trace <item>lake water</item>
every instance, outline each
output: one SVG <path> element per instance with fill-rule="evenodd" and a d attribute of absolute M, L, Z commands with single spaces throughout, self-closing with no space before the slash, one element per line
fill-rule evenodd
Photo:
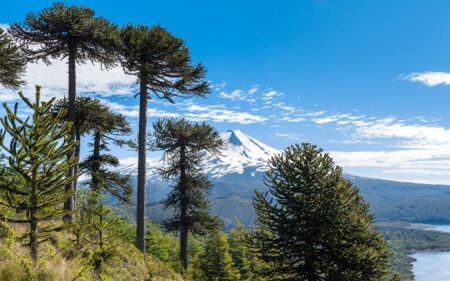
<path fill-rule="evenodd" d="M 413 271 L 416 281 L 450 281 L 450 252 L 420 252 L 410 255 L 416 260 L 413 264 Z M 437 231 L 445 232 L 450 233 L 450 225 L 435 225 L 426 229 Z"/>

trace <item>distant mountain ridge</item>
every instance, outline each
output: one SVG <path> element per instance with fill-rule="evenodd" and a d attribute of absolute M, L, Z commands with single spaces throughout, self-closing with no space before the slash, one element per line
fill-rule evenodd
<path fill-rule="evenodd" d="M 227 147 L 222 151 L 222 156 L 214 156 L 207 159 L 204 165 L 205 172 L 211 179 L 214 185 L 211 191 L 210 198 L 212 202 L 212 211 L 223 219 L 226 227 L 232 226 L 237 220 L 246 225 L 251 225 L 255 218 L 251 201 L 255 191 L 268 191 L 263 182 L 264 172 L 267 168 L 267 161 L 271 156 L 281 151 L 264 144 L 239 130 L 228 130 L 220 135 Z M 397 221 L 434 223 L 443 222 L 450 222 L 450 186 L 407 183 L 361 177 L 350 175 L 344 175 L 360 188 L 360 192 L 369 203 L 377 221 Z M 169 212 L 163 210 L 161 201 L 164 200 L 171 188 L 169 183 L 160 180 L 155 174 L 156 168 L 164 164 L 160 160 L 155 159 L 148 162 L 148 196 L 147 201 L 149 205 L 148 212 L 149 217 L 158 221 L 168 216 Z M 128 171 L 134 172 L 135 167 L 127 167 Z"/>

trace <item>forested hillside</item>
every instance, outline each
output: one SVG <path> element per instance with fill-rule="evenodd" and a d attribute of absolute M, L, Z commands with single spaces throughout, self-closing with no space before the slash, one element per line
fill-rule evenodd
<path fill-rule="evenodd" d="M 23 21 L 9 24 L 6 31 L 0 26 L 0 85 L 17 92 L 13 102 L 3 102 L 0 123 L 0 281 L 123 281 L 127 280 L 258 281 L 280 280 L 293 281 L 399 281 L 400 277 L 392 266 L 392 250 L 377 228 L 369 204 L 363 195 L 373 201 L 384 188 L 373 184 L 359 188 L 345 177 L 343 171 L 323 149 L 311 143 L 292 144 L 282 151 L 275 150 L 239 131 L 228 131 L 221 135 L 213 125 L 176 115 L 166 116 L 147 124 L 152 99 L 174 104 L 180 99 L 206 98 L 212 92 L 204 64 L 195 63 L 185 42 L 159 25 L 128 24 L 120 26 L 87 7 L 55 3 L 49 7 L 25 15 Z M 94 96 L 81 96 L 77 89 L 79 65 L 97 62 L 105 72 L 116 66 L 134 79 L 138 119 L 136 141 L 132 136 L 133 126 L 117 107 Z M 55 60 L 67 61 L 67 94 L 61 99 L 44 94 L 46 88 L 36 85 L 34 93 L 23 93 L 23 72 L 33 63 L 42 62 L 51 67 Z M 124 148 L 137 157 L 137 166 L 133 175 L 122 165 L 116 148 Z M 157 165 L 147 165 L 149 151 L 163 154 Z M 414 188 L 409 199 L 424 195 L 420 188 Z M 398 213 L 393 216 L 400 219 L 410 213 Z M 157 176 L 158 184 L 152 181 L 152 176 Z M 374 200 L 374 210 L 381 208 Z"/>
<path fill-rule="evenodd" d="M 450 186 L 407 183 L 361 177 L 350 175 L 345 176 L 359 188 L 361 193 L 370 204 L 371 210 L 379 222 L 389 222 L 396 221 L 426 223 L 450 223 Z M 232 227 L 237 220 L 249 227 L 254 222 L 255 216 L 251 203 L 255 191 L 264 191 L 268 189 L 263 182 L 264 173 L 255 171 L 253 175 L 249 172 L 229 174 L 222 177 L 213 178 L 214 185 L 211 191 L 212 211 L 222 219 L 227 227 Z M 152 219 L 159 221 L 164 217 L 164 212 L 154 196 L 149 195 L 149 214 Z M 158 191 L 157 196 L 162 196 L 168 189 L 168 184 L 160 181 L 150 181 L 150 185 L 154 186 Z"/>

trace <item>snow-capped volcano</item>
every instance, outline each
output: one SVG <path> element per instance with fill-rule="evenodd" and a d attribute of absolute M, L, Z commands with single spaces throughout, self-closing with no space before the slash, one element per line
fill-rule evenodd
<path fill-rule="evenodd" d="M 256 172 L 260 172 L 266 170 L 267 166 L 267 160 L 275 154 L 280 152 L 276 149 L 271 147 L 253 138 L 239 130 L 228 130 L 220 135 L 224 142 L 225 146 L 220 156 L 212 156 L 205 160 L 204 166 L 204 170 L 207 175 L 213 178 L 218 178 L 228 174 L 239 174 L 248 173 L 252 175 Z M 156 178 L 156 168 L 164 165 L 160 158 L 147 159 L 147 178 Z M 137 170 L 137 158 L 127 159 L 121 170 L 126 173 L 136 174 Z"/>
<path fill-rule="evenodd" d="M 279 152 L 278 150 L 262 143 L 239 130 L 229 130 L 221 134 L 221 137 L 226 145 L 222 152 L 222 156 L 212 157 L 205 162 L 205 171 L 212 177 L 220 177 L 226 174 L 235 173 L 243 174 L 245 169 L 249 168 L 255 171 L 264 171 L 267 166 L 267 161 L 270 157 Z"/>

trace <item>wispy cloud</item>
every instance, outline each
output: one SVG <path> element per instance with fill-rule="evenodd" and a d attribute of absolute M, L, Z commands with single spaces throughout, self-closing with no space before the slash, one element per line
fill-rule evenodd
<path fill-rule="evenodd" d="M 433 183 L 450 183 L 450 142 L 450 129 L 445 127 L 420 121 L 415 119 L 401 120 L 391 116 L 382 118 L 361 117 L 343 125 L 337 121 L 333 123 L 338 127 L 345 127 L 348 144 L 366 144 L 366 149 L 357 150 L 335 151 L 330 152 L 338 164 L 351 171 L 363 169 L 366 173 L 370 169 L 378 171 L 378 176 L 400 180 Z M 371 145 L 375 141 L 382 141 L 382 147 L 381 151 Z"/>
<path fill-rule="evenodd" d="M 232 91 L 229 92 L 225 91 L 221 91 L 218 96 L 224 99 L 229 99 L 233 101 L 241 101 L 245 100 L 249 102 L 255 102 L 254 95 L 258 90 L 258 88 L 257 87 L 253 87 L 246 91 L 240 89 L 236 89 Z"/>
<path fill-rule="evenodd" d="M 413 82 L 415 82 L 431 87 L 442 85 L 450 85 L 450 73 L 446 72 L 416 72 L 418 73 L 414 73 L 404 76 L 400 78 L 406 80 Z"/>
<path fill-rule="evenodd" d="M 135 87 L 136 83 L 136 78 L 132 76 L 126 75 L 119 66 L 108 71 L 102 69 L 99 64 L 89 64 L 77 65 L 77 90 L 79 94 L 93 94 L 105 97 L 114 96 L 132 96 L 136 91 Z M 45 63 L 28 64 L 24 79 L 27 83 L 22 90 L 25 95 L 29 97 L 33 97 L 35 84 L 42 86 L 42 92 L 43 98 L 48 98 L 52 97 L 61 98 L 67 95 L 67 66 L 66 61 L 53 60 L 51 65 L 47 66 Z M 13 91 L 0 87 L 0 101 L 11 101 L 19 99 L 19 96 Z"/>
<path fill-rule="evenodd" d="M 193 121 L 210 121 L 222 123 L 231 123 L 248 124 L 261 123 L 267 120 L 267 118 L 263 116 L 250 113 L 246 112 L 241 112 L 233 110 L 228 108 L 224 105 L 201 105 L 193 103 L 184 108 L 182 107 L 180 108 L 184 111 L 183 116 Z"/>
<path fill-rule="evenodd" d="M 271 90 L 267 92 L 262 95 L 262 100 L 269 101 L 275 98 L 276 97 L 282 96 L 283 94 L 283 93 L 273 90 Z"/>

